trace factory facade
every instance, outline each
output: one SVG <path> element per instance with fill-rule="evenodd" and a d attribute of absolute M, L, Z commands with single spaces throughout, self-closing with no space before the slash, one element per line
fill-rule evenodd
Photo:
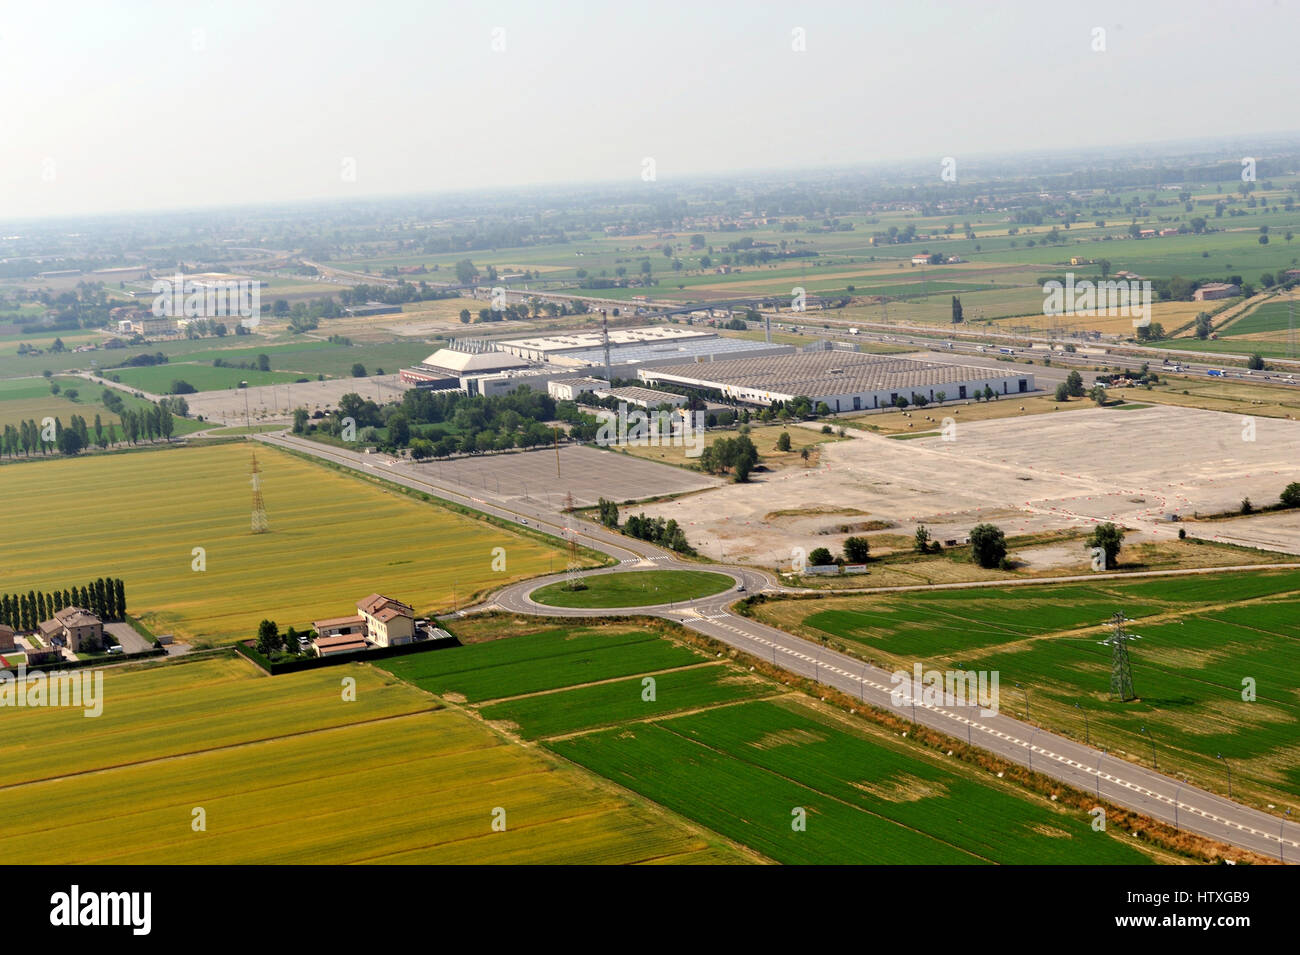
<path fill-rule="evenodd" d="M 1031 373 L 836 350 L 679 365 L 660 365 L 641 369 L 638 376 L 649 385 L 665 384 L 712 390 L 736 402 L 762 407 L 804 396 L 815 402 L 825 402 L 833 413 L 894 406 L 900 397 L 911 403 L 918 394 L 928 402 L 960 400 L 986 395 L 986 388 L 998 397 L 1035 391 L 1034 377 Z"/>

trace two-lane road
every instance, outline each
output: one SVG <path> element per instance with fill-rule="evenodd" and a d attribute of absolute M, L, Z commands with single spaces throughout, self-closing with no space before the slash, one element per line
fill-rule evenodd
<path fill-rule="evenodd" d="M 1300 861 L 1300 826 L 1200 789 L 1181 779 L 1168 776 L 998 712 L 985 714 L 976 706 L 959 705 L 949 696 L 941 702 L 913 699 L 910 680 L 731 611 L 732 605 L 744 595 L 733 586 L 713 596 L 655 606 L 602 609 L 571 609 L 539 605 L 528 597 L 533 590 L 566 577 L 560 574 L 511 584 L 477 608 L 562 617 L 639 613 L 663 617 L 801 676 L 808 677 L 876 707 L 890 711 L 1111 802 L 1199 835 L 1287 861 Z M 683 562 L 661 548 L 548 509 L 536 502 L 504 501 L 484 489 L 469 493 L 431 478 L 415 465 L 378 455 L 369 455 L 301 439 L 285 433 L 256 435 L 257 440 L 322 458 L 515 522 L 525 521 L 540 531 L 568 540 L 574 535 L 583 544 L 621 561 L 618 565 L 585 572 L 599 574 L 634 572 L 648 568 L 710 570 L 728 574 L 749 593 L 787 591 L 770 574 L 751 568 Z"/>

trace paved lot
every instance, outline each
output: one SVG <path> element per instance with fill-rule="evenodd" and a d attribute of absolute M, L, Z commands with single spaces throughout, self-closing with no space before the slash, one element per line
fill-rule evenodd
<path fill-rule="evenodd" d="M 453 482 L 471 493 L 477 488 L 512 501 L 538 500 L 563 507 L 565 495 L 571 493 L 576 506 L 595 505 L 601 496 L 620 502 L 715 487 L 722 483 L 719 479 L 623 454 L 582 446 L 563 446 L 559 453 L 559 468 L 554 449 L 474 457 L 442 462 L 431 461 L 416 466 L 420 471 L 442 481 Z"/>
<path fill-rule="evenodd" d="M 186 396 L 191 416 L 203 415 L 205 420 L 218 424 L 243 425 L 245 416 L 245 395 L 248 402 L 248 413 L 253 423 L 281 422 L 291 423 L 293 408 L 301 406 L 311 411 L 335 409 L 342 395 L 352 392 L 379 403 L 398 400 L 407 389 L 401 384 L 397 374 L 362 378 L 343 378 L 309 382 L 201 392 Z"/>
<path fill-rule="evenodd" d="M 1300 422 L 1255 418 L 1254 441 L 1245 441 L 1242 416 L 1166 406 L 1135 410 L 1089 409 L 1060 414 L 957 424 L 954 441 L 932 437 L 900 441 L 850 429 L 856 440 L 826 445 L 818 469 L 779 472 L 748 485 L 728 485 L 708 493 L 646 507 L 647 514 L 675 518 L 686 527 L 688 539 L 710 557 L 751 560 L 766 566 L 788 563 L 793 547 L 839 549 L 845 536 L 840 526 L 870 520 L 892 521 L 896 526 L 880 533 L 909 535 L 923 522 L 939 540 L 964 537 L 975 523 L 991 520 L 1010 534 L 1065 528 L 1086 528 L 1109 519 L 1139 530 L 1131 539 L 1174 538 L 1180 525 L 1224 534 L 1225 525 L 1182 525 L 1168 522 L 1164 515 L 1233 510 L 1246 495 L 1258 504 L 1273 503 L 1284 485 L 1300 478 Z M 1300 552 L 1300 531 L 1271 516 L 1267 539 L 1287 552 Z M 791 513 L 818 507 L 822 513 Z"/>
<path fill-rule="evenodd" d="M 141 652 L 152 648 L 152 642 L 140 635 L 130 624 L 123 622 L 104 624 L 104 630 L 114 636 L 124 648 L 127 653 Z"/>

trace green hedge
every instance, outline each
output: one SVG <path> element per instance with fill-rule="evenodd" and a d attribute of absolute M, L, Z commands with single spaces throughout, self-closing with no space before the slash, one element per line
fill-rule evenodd
<path fill-rule="evenodd" d="M 92 667 L 107 664 L 114 664 L 125 661 L 134 661 L 153 657 L 166 656 L 166 649 L 153 648 L 148 650 L 129 654 L 116 654 L 96 657 L 91 659 L 63 660 L 52 663 L 26 666 L 28 670 L 38 670 L 43 671 Z M 9 670 L 16 671 L 16 667 L 10 667 Z"/>

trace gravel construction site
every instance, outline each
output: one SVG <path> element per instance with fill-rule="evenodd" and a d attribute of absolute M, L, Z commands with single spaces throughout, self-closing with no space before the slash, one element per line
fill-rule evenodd
<path fill-rule="evenodd" d="M 646 514 L 674 518 L 685 527 L 689 541 L 706 557 L 788 568 L 794 547 L 809 552 L 822 545 L 837 554 L 848 534 L 910 536 L 923 522 L 937 541 L 965 540 L 972 526 L 985 521 L 998 525 L 1009 536 L 1064 529 L 1085 530 L 1109 520 L 1131 529 L 1129 540 L 1171 540 L 1182 526 L 1189 535 L 1300 554 L 1300 519 L 1272 514 L 1231 521 L 1170 520 L 1237 510 L 1246 496 L 1258 507 L 1275 503 L 1284 485 L 1300 478 L 1300 422 L 1164 406 L 1080 409 L 1071 413 L 955 424 L 951 441 L 940 435 L 902 440 L 850 429 L 855 440 L 826 444 L 818 467 L 755 474 L 750 484 L 730 484 L 674 501 L 647 505 Z"/>
<path fill-rule="evenodd" d="M 400 400 L 407 389 L 396 374 L 361 378 L 341 378 L 306 382 L 200 392 L 185 396 L 192 416 L 202 415 L 206 421 L 230 425 L 243 425 L 245 418 L 245 401 L 247 397 L 247 412 L 251 423 L 291 423 L 293 408 L 304 407 L 311 413 L 337 408 L 341 396 L 351 392 L 378 403 Z"/>
<path fill-rule="evenodd" d="M 590 447 L 567 445 L 560 448 L 558 464 L 555 449 L 485 455 L 444 461 L 430 460 L 417 466 L 432 479 L 458 484 L 469 494 L 476 488 L 518 501 L 544 502 L 558 509 L 565 506 L 566 496 L 571 495 L 575 507 L 595 506 L 601 496 L 619 503 L 663 495 L 675 495 L 721 486 L 722 480 L 701 473 Z"/>

